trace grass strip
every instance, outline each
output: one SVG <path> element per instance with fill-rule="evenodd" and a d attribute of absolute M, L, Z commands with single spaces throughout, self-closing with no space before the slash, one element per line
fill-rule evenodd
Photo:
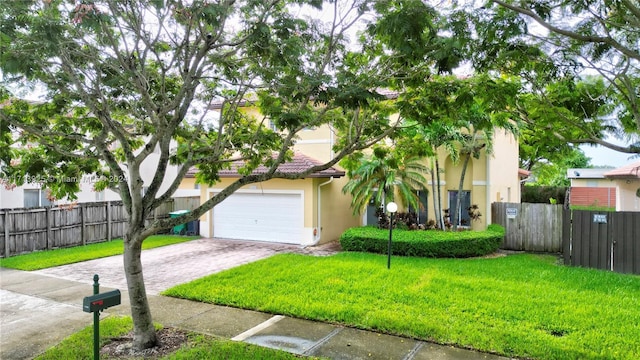
<path fill-rule="evenodd" d="M 355 327 L 455 345 L 508 356 L 539 359 L 640 359 L 640 277 L 590 269 L 559 266 L 555 257 L 542 255 L 515 255 L 497 258 L 453 259 L 438 259 L 393 257 L 390 270 L 386 270 L 386 257 L 374 254 L 356 253 L 343 253 L 328 257 L 315 257 L 296 254 L 282 254 L 177 286 L 165 291 L 165 295 L 316 320 L 340 323 Z"/>
<path fill-rule="evenodd" d="M 95 243 L 82 246 L 41 251 L 0 259 L 0 267 L 10 268 L 28 271 L 38 270 L 53 267 L 122 254 L 124 250 L 123 241 L 121 238 L 107 242 Z M 155 235 L 145 239 L 141 248 L 148 249 L 180 243 L 201 238 L 198 236 Z"/>
<path fill-rule="evenodd" d="M 279 360 L 300 359 L 300 357 L 283 351 L 265 348 L 245 343 L 231 341 L 195 333 L 190 333 L 188 343 L 174 353 L 161 358 L 174 360 L 189 359 L 224 359 L 251 360 L 255 359 L 272 360 Z M 34 359 L 39 360 L 63 360 L 74 359 L 78 360 L 93 359 L 93 326 L 89 326 L 65 339 Z M 107 317 L 100 322 L 101 347 L 108 343 L 110 338 L 116 338 L 125 335 L 132 330 L 132 322 L 130 317 Z M 102 355 L 100 359 L 107 359 Z"/>

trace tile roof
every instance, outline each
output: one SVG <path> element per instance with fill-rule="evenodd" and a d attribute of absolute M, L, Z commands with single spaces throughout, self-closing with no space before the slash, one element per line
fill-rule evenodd
<path fill-rule="evenodd" d="M 603 175 L 608 178 L 640 178 L 640 161 L 635 162 L 615 169 L 604 173 Z"/>
<path fill-rule="evenodd" d="M 293 159 L 280 165 L 277 170 L 278 171 L 287 174 L 296 174 L 318 165 L 322 165 L 322 162 L 300 153 L 295 153 Z M 313 178 L 336 178 L 345 176 L 345 172 L 332 167 L 331 168 L 310 174 L 306 177 Z M 230 169 L 223 169 L 217 174 L 222 178 L 236 178 L 241 177 L 237 170 L 240 167 L 244 165 L 244 161 L 235 161 L 232 164 Z M 261 165 L 253 171 L 253 174 L 265 174 L 268 170 L 266 166 Z M 194 177 L 197 172 L 197 168 L 193 167 L 187 172 L 186 177 Z"/>
<path fill-rule="evenodd" d="M 525 169 L 519 168 L 518 171 L 518 175 L 521 177 L 527 177 L 531 175 L 531 172 Z"/>

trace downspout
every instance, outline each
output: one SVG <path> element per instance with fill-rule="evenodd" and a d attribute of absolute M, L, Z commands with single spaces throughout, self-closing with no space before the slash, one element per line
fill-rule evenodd
<path fill-rule="evenodd" d="M 318 205 L 317 214 L 317 235 L 314 236 L 314 242 L 310 245 L 313 246 L 317 245 L 321 237 L 322 232 L 321 219 L 322 215 L 321 206 L 321 187 L 322 187 L 329 184 L 333 182 L 334 177 L 332 177 L 327 181 L 319 184 L 318 187 L 317 194 L 318 198 L 317 201 Z"/>
<path fill-rule="evenodd" d="M 486 210 L 486 214 L 487 214 L 485 218 L 487 222 L 486 226 L 490 225 L 492 221 L 491 204 L 491 191 L 490 171 L 491 167 L 490 156 L 485 151 L 486 161 Z"/>
<path fill-rule="evenodd" d="M 321 219 L 322 215 L 321 204 L 321 187 L 329 184 L 333 182 L 334 178 L 330 177 L 328 181 L 319 184 L 317 192 L 317 202 L 318 206 L 317 211 L 317 222 L 316 226 L 317 231 L 317 235 L 314 236 L 314 240 L 311 246 L 317 245 L 321 237 L 322 231 L 322 224 Z M 331 161 L 334 157 L 334 150 L 333 152 L 334 138 L 333 128 L 329 123 L 328 128 L 329 126 L 330 137 L 329 141 L 330 157 Z"/>

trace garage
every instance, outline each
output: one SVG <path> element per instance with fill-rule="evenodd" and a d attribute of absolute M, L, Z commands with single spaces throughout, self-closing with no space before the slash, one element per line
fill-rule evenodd
<path fill-rule="evenodd" d="M 250 240 L 298 244 L 302 244 L 302 232 L 304 224 L 304 213 L 302 193 L 277 193 L 261 192 L 259 193 L 235 193 L 213 208 L 213 236 L 219 238 Z"/>

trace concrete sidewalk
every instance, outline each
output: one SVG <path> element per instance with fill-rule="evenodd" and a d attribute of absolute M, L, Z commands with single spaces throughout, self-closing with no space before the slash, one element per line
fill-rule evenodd
<path fill-rule="evenodd" d="M 374 359 L 497 360 L 506 358 L 426 342 L 335 325 L 240 309 L 160 296 L 158 292 L 180 283 L 280 252 L 300 252 L 321 255 L 331 254 L 331 250 L 323 249 L 307 250 L 280 244 L 262 244 L 239 242 L 200 240 L 143 251 L 143 264 L 146 260 L 145 281 L 150 282 L 149 300 L 154 320 L 165 325 L 283 350 L 298 354 L 321 356 L 333 359 Z M 122 293 L 122 304 L 107 310 L 102 317 L 112 314 L 130 316 L 130 310 L 126 286 L 122 286 L 121 256 L 118 256 L 33 272 L 27 272 L 0 268 L 0 359 L 30 359 L 77 331 L 92 324 L 92 314 L 82 312 L 82 299 L 92 293 L 92 269 L 100 274 L 101 292 L 118 288 Z M 154 266 L 161 266 L 163 271 L 152 270 Z M 220 267 L 212 269 L 212 263 Z"/>

